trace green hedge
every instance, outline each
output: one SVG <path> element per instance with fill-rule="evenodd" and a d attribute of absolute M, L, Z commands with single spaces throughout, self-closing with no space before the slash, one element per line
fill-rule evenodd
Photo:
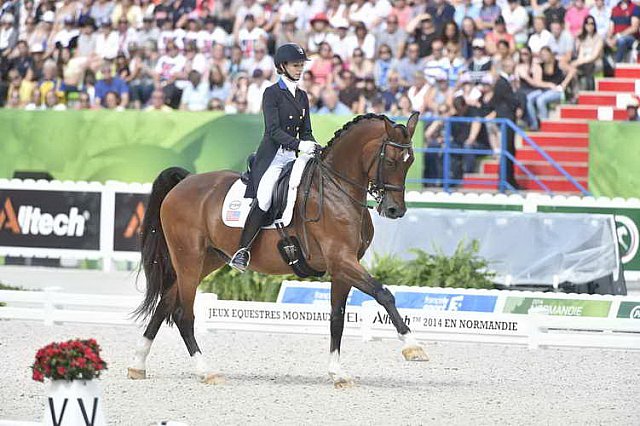
<path fill-rule="evenodd" d="M 386 284 L 419 286 L 466 288 L 495 288 L 491 280 L 495 275 L 489 268 L 489 263 L 478 255 L 479 242 L 475 240 L 468 244 L 460 242 L 452 256 L 446 256 L 438 248 L 433 255 L 420 249 L 412 250 L 415 255 L 414 259 L 406 261 L 394 256 L 375 256 L 369 272 L 378 280 Z M 294 275 L 277 276 L 260 274 L 249 270 L 242 274 L 226 266 L 204 278 L 200 286 L 201 291 L 216 293 L 220 299 L 229 300 L 255 301 L 276 302 L 282 280 L 301 280 Z M 306 281 L 330 281 L 330 277 L 325 276 L 320 278 L 306 279 Z"/>

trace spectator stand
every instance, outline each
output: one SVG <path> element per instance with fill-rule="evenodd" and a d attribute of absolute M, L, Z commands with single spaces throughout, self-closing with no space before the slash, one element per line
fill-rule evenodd
<path fill-rule="evenodd" d="M 554 192 L 547 182 L 540 178 L 512 153 L 507 150 L 507 131 L 510 130 L 522 138 L 523 143 L 531 148 L 551 167 L 568 181 L 572 187 L 583 195 L 590 195 L 589 191 L 521 129 L 510 120 L 501 118 L 491 119 L 472 117 L 434 117 L 422 117 L 424 123 L 431 123 L 441 121 L 443 125 L 443 136 L 441 147 L 415 148 L 416 152 L 439 156 L 442 162 L 441 173 L 436 177 L 426 177 L 418 181 L 427 186 L 442 186 L 444 191 L 450 192 L 463 184 L 469 185 L 478 184 L 483 185 L 492 184 L 501 192 L 508 190 L 512 191 L 516 190 L 507 178 L 507 169 L 509 161 L 525 174 L 529 180 L 533 181 L 539 189 L 550 195 Z M 498 153 L 499 159 L 499 168 L 498 179 L 489 178 L 481 180 L 463 178 L 462 166 L 464 156 L 473 160 L 476 156 L 490 156 L 496 153 L 491 149 L 478 149 L 461 147 L 461 141 L 456 141 L 451 128 L 459 123 L 468 124 L 476 122 L 483 125 L 491 123 L 500 127 L 501 142 Z M 439 161 L 425 161 L 426 166 L 435 164 Z"/>

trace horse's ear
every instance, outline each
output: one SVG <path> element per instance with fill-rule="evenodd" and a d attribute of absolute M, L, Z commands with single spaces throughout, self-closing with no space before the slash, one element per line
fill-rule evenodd
<path fill-rule="evenodd" d="M 419 112 L 413 112 L 410 117 L 407 123 L 407 129 L 409 136 L 409 140 L 411 140 L 414 134 L 419 118 Z"/>
<path fill-rule="evenodd" d="M 384 121 L 386 133 L 388 136 L 389 137 L 393 137 L 394 133 L 394 126 L 391 120 L 386 116 L 384 116 Z"/>

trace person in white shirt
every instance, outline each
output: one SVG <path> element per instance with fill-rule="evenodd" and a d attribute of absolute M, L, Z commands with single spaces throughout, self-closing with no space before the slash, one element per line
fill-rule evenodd
<path fill-rule="evenodd" d="M 197 70 L 192 70 L 188 76 L 188 82 L 184 88 L 181 97 L 180 109 L 188 111 L 203 111 L 207 109 L 209 98 L 209 86 L 207 81 L 203 79 L 201 74 Z"/>
<path fill-rule="evenodd" d="M 156 80 L 156 86 L 166 84 L 174 81 L 184 69 L 186 63 L 186 59 L 179 51 L 176 45 L 173 41 L 170 41 L 167 46 L 167 53 L 163 55 L 159 58 L 154 71 L 154 80 Z"/>
<path fill-rule="evenodd" d="M 550 41 L 551 41 L 552 35 L 546 28 L 546 20 L 544 16 L 538 16 L 534 18 L 533 26 L 534 30 L 529 39 L 528 45 L 535 57 L 537 57 L 542 47 L 548 46 Z"/>
<path fill-rule="evenodd" d="M 151 15 L 145 15 L 143 18 L 143 23 L 142 27 L 138 30 L 137 37 L 139 46 L 146 45 L 148 41 L 158 42 L 160 35 L 160 30 L 155 24 L 155 18 Z"/>
<path fill-rule="evenodd" d="M 253 56 L 255 45 L 260 42 L 266 43 L 268 39 L 267 33 L 261 28 L 257 26 L 253 15 L 246 15 L 243 28 L 238 32 L 237 41 L 241 48 L 243 53 L 243 58 L 249 58 Z"/>
<path fill-rule="evenodd" d="M 300 17 L 304 14 L 304 10 L 309 6 L 305 2 L 298 0 L 286 0 L 282 1 L 278 9 L 278 15 L 281 23 L 288 17 L 296 17 L 296 27 L 300 29 L 301 27 L 301 21 Z"/>
<path fill-rule="evenodd" d="M 18 39 L 18 32 L 14 25 L 15 20 L 12 14 L 6 13 L 0 19 L 0 55 L 5 56 L 9 54 L 13 49 L 17 43 Z"/>
<path fill-rule="evenodd" d="M 598 35 L 605 40 L 608 32 L 611 13 L 611 8 L 606 5 L 604 0 L 594 0 L 594 4 L 591 8 L 589 14 L 595 19 L 597 30 Z"/>
<path fill-rule="evenodd" d="M 161 52 L 167 52 L 167 47 L 170 42 L 175 43 L 180 50 L 184 47 L 181 39 L 177 40 L 172 21 L 169 18 L 159 23 L 161 30 L 159 37 L 157 41 L 158 50 Z"/>
<path fill-rule="evenodd" d="M 118 48 L 118 52 L 124 53 L 126 57 L 129 57 L 128 46 L 133 43 L 138 43 L 137 32 L 134 28 L 131 27 L 129 22 L 125 16 L 122 16 L 117 23 Z"/>
<path fill-rule="evenodd" d="M 508 5 L 502 9 L 502 15 L 505 21 L 507 32 L 514 36 L 516 44 L 521 45 L 527 43 L 528 27 L 529 17 L 525 8 L 520 4 L 520 0 L 508 0 Z"/>
<path fill-rule="evenodd" d="M 224 46 L 229 46 L 230 40 L 230 36 L 223 28 L 216 24 L 215 18 L 211 17 L 207 17 L 205 20 L 204 29 L 199 34 L 200 41 L 199 42 L 199 46 L 201 46 L 201 51 L 207 55 L 211 53 L 214 45 L 218 44 Z"/>
<path fill-rule="evenodd" d="M 96 37 L 95 52 L 98 55 L 103 59 L 108 60 L 113 60 L 117 56 L 119 44 L 119 37 L 117 31 L 112 31 L 111 20 L 106 20 L 101 23 L 101 27 Z"/>
<path fill-rule="evenodd" d="M 327 37 L 327 42 L 331 47 L 334 54 L 339 56 L 344 62 L 350 57 L 352 52 L 347 42 L 349 35 L 348 29 L 350 28 L 347 20 L 342 18 L 335 18 L 334 21 L 335 33 L 330 33 Z"/>
<path fill-rule="evenodd" d="M 260 69 L 256 69 L 252 74 L 253 80 L 248 88 L 247 95 L 248 106 L 247 104 L 247 112 L 253 114 L 257 114 L 261 111 L 263 95 L 265 91 L 272 83 L 265 79 L 264 72 Z"/>
<path fill-rule="evenodd" d="M 200 73 L 200 75 L 205 75 L 207 71 L 207 61 L 206 56 L 199 52 L 196 42 L 191 42 L 186 44 L 184 52 L 185 60 L 185 72 L 188 73 L 192 70 L 194 70 Z"/>
<path fill-rule="evenodd" d="M 375 12 L 374 7 L 368 0 L 355 0 L 350 6 L 348 10 L 347 18 L 353 26 L 354 25 L 359 22 L 364 23 L 367 28 L 372 28 L 374 23 L 378 17 Z"/>
<path fill-rule="evenodd" d="M 238 34 L 242 26 L 246 21 L 246 17 L 250 15 L 251 16 L 260 23 L 263 22 L 264 8 L 254 0 L 243 0 L 242 6 L 239 6 L 236 12 L 236 18 L 233 29 L 234 34 Z"/>
<path fill-rule="evenodd" d="M 270 55 L 267 54 L 267 46 L 263 42 L 256 45 L 254 52 L 254 57 L 243 60 L 242 68 L 246 70 L 251 75 L 257 70 L 261 70 L 266 80 L 271 80 L 273 74 L 273 70 L 275 67 L 273 59 Z"/>
<path fill-rule="evenodd" d="M 57 32 L 54 38 L 54 43 L 58 44 L 62 47 L 65 48 L 69 47 L 71 40 L 79 36 L 80 31 L 75 25 L 75 20 L 72 16 L 68 16 L 64 18 L 64 26 L 61 30 Z"/>
<path fill-rule="evenodd" d="M 364 53 L 366 59 L 372 60 L 375 55 L 375 49 L 376 43 L 375 36 L 368 32 L 367 28 L 363 22 L 359 22 L 354 25 L 355 30 L 353 34 L 347 37 L 345 41 L 347 46 L 348 53 L 348 57 L 352 56 L 353 52 L 356 48 L 360 48 Z"/>

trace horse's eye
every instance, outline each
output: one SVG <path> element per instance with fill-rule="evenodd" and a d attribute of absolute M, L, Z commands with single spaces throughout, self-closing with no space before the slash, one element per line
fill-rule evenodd
<path fill-rule="evenodd" d="M 392 168 L 396 166 L 396 161 L 391 159 L 385 159 L 385 166 L 389 168 Z"/>

